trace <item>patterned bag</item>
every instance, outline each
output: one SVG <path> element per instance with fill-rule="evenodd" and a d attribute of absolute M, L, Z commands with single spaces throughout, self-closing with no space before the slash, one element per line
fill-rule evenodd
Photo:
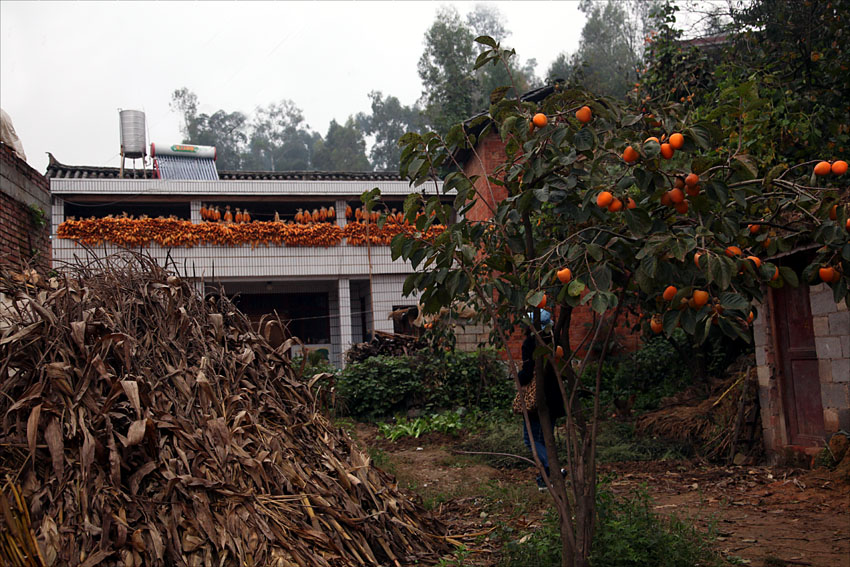
<path fill-rule="evenodd" d="M 536 382 L 533 378 L 528 385 L 521 386 L 514 399 L 512 405 L 512 411 L 516 414 L 523 414 L 522 403 L 524 398 L 526 409 L 530 412 L 536 411 L 537 406 L 536 387 Z"/>

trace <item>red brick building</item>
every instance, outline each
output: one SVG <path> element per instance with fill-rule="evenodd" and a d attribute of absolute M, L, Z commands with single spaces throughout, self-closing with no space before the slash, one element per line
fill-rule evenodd
<path fill-rule="evenodd" d="M 31 167 L 7 144 L 0 142 L 0 268 L 20 269 L 25 266 L 36 268 L 43 273 L 51 267 L 51 249 L 49 237 L 51 200 L 49 192 L 49 184 L 46 178 Z"/>
<path fill-rule="evenodd" d="M 490 219 L 497 203 L 508 197 L 506 187 L 488 183 L 487 179 L 505 159 L 505 146 L 497 133 L 491 131 L 479 140 L 473 151 L 458 156 L 464 165 L 464 173 L 468 176 L 479 176 L 475 185 L 479 198 L 473 206 L 466 214 L 467 219 L 478 221 Z M 572 345 L 579 345 L 587 332 L 592 326 L 598 315 L 593 312 L 589 305 L 584 305 L 573 310 L 570 332 L 570 341 Z M 640 334 L 631 332 L 631 328 L 637 321 L 632 317 L 621 317 L 615 330 L 616 340 L 622 350 L 630 352 L 635 350 L 640 342 Z M 524 95 L 523 100 L 540 101 L 555 90 L 551 87 L 542 87 Z M 514 334 L 510 343 L 511 354 L 519 359 L 523 334 L 518 332 Z"/>

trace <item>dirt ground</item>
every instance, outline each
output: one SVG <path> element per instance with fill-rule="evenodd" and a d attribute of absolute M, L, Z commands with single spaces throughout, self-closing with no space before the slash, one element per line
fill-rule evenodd
<path fill-rule="evenodd" d="M 600 478 L 607 477 L 610 489 L 621 495 L 644 486 L 653 500 L 657 512 L 690 519 L 703 529 L 714 526 L 718 549 L 725 555 L 756 567 L 798 566 L 825 567 L 850 567 L 850 485 L 832 479 L 827 471 L 754 466 L 724 467 L 685 461 L 657 461 L 607 464 L 600 466 Z M 485 537 L 499 524 L 513 526 L 521 536 L 541 523 L 550 496 L 536 492 L 534 469 L 496 469 L 458 452 L 462 439 L 432 434 L 419 439 L 402 439 L 394 443 L 376 437 L 375 428 L 359 424 L 354 434 L 362 444 L 370 447 L 379 464 L 395 475 L 400 485 L 418 494 L 450 528 L 450 532 L 475 552 L 469 560 L 470 564 L 493 565 L 499 549 Z"/>

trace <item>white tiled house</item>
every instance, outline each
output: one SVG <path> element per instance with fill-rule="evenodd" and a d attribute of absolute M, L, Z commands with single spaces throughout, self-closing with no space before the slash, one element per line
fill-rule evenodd
<path fill-rule="evenodd" d="M 238 306 L 252 319 L 275 310 L 289 323 L 289 330 L 312 349 L 325 349 L 331 362 L 341 367 L 343 354 L 351 344 L 365 340 L 370 330 L 394 332 L 394 323 L 388 316 L 393 309 L 415 305 L 415 297 L 402 297 L 403 280 L 413 270 L 407 262 L 392 262 L 389 246 L 350 245 L 344 240 L 339 245 L 326 248 L 277 245 L 255 247 L 207 245 L 166 248 L 153 244 L 144 249 L 155 258 L 163 261 L 168 253 L 186 277 L 195 279 L 199 288 L 208 292 L 220 283 L 229 297 L 238 294 Z M 151 179 L 151 171 L 129 170 L 120 179 L 118 168 L 66 166 L 52 157 L 47 171 L 52 197 L 52 244 L 54 269 L 86 252 L 72 240 L 57 238 L 57 228 L 68 218 L 128 214 L 153 217 L 173 215 L 200 224 L 202 204 L 248 208 L 254 220 L 272 220 L 276 211 L 282 220 L 292 219 L 297 210 L 333 206 L 338 213 L 335 223 L 344 228 L 346 206 L 361 207 L 360 194 L 379 186 L 387 206 L 402 209 L 403 199 L 412 191 L 408 183 L 396 174 L 378 173 L 266 172 L 220 172 L 218 181 Z M 120 252 L 119 245 L 102 244 L 95 248 L 97 255 Z M 371 286 L 369 257 L 371 252 Z"/>

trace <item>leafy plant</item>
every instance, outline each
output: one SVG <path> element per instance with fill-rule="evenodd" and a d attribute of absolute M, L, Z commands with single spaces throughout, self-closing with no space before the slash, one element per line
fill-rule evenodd
<path fill-rule="evenodd" d="M 385 423 L 379 424 L 378 429 L 379 433 L 389 440 L 394 441 L 402 437 L 409 437 L 418 438 L 424 433 L 430 431 L 427 421 L 422 418 L 417 418 L 411 421 L 404 419 L 393 424 Z"/>
<path fill-rule="evenodd" d="M 38 229 L 42 229 L 48 225 L 48 219 L 46 214 L 43 208 L 34 204 L 30 204 L 28 208 L 29 208 L 30 216 L 31 221 L 34 227 Z"/>
<path fill-rule="evenodd" d="M 528 534 L 519 535 L 511 530 L 503 532 L 503 537 L 506 535 L 512 538 L 503 545 L 499 567 L 523 567 L 532 565 L 540 567 L 559 567 L 562 562 L 562 557 L 557 514 L 551 510 L 547 510 L 540 528 Z"/>
<path fill-rule="evenodd" d="M 410 420 L 402 417 L 396 419 L 395 423 L 378 423 L 378 432 L 387 439 L 394 441 L 403 437 L 419 438 L 423 434 L 434 432 L 456 435 L 463 429 L 462 413 L 456 411 L 435 414 Z"/>
<path fill-rule="evenodd" d="M 472 552 L 465 546 L 460 544 L 452 553 L 450 558 L 441 558 L 437 564 L 437 567 L 463 567 L 467 565 L 467 559 Z"/>
<path fill-rule="evenodd" d="M 350 364 L 340 373 L 337 384 L 339 394 L 350 415 L 362 418 L 377 418 L 405 412 L 412 409 L 431 411 L 461 407 L 471 408 L 478 407 L 486 408 L 507 407 L 513 398 L 512 383 L 507 379 L 503 364 L 491 348 L 472 353 L 437 350 L 424 350 L 409 356 L 376 356 L 364 361 Z"/>

